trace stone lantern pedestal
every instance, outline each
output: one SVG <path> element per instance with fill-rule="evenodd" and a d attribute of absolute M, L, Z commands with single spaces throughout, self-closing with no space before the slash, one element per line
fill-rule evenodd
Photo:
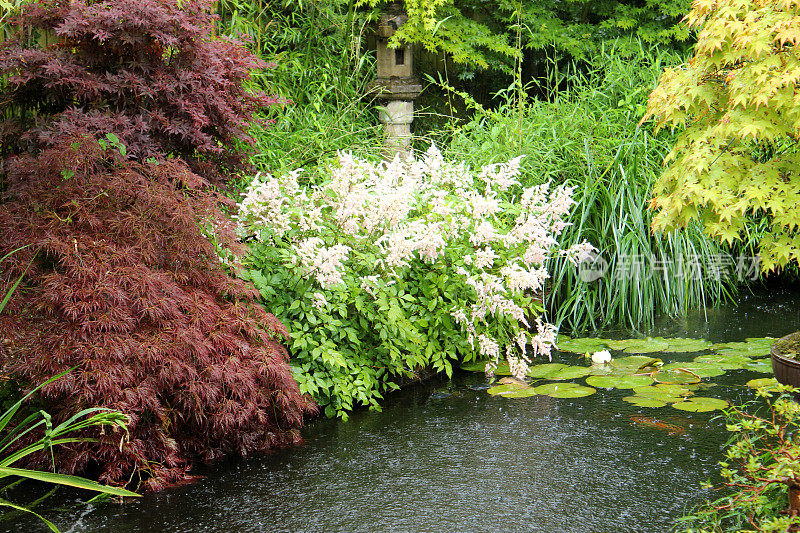
<path fill-rule="evenodd" d="M 413 74 L 413 49 L 411 45 L 404 44 L 394 49 L 388 47 L 389 40 L 407 19 L 401 4 L 395 2 L 389 5 L 386 12 L 380 17 L 377 30 L 377 77 L 368 87 L 368 92 L 377 97 L 378 101 L 380 122 L 385 125 L 384 157 L 390 160 L 397 156 L 407 159 L 411 152 L 413 112 L 413 101 L 422 91 L 421 83 Z"/>

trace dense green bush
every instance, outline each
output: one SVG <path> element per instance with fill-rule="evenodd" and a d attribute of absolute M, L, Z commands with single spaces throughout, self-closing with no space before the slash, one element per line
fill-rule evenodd
<path fill-rule="evenodd" d="M 522 56 L 523 50 L 549 50 L 573 59 L 591 59 L 603 44 L 617 39 L 635 37 L 651 44 L 678 44 L 690 39 L 690 31 L 680 20 L 690 7 L 690 0 L 650 0 L 646 2 L 633 2 L 622 0 L 597 0 L 577 1 L 543 0 L 535 2 L 523 2 L 516 0 L 477 1 L 473 0 L 404 0 L 402 3 L 409 16 L 409 21 L 394 38 L 417 43 L 430 50 L 443 50 L 456 62 L 483 69 L 488 68 L 513 72 L 516 68 L 515 61 Z M 383 8 L 396 0 L 358 0 L 362 4 Z"/>
<path fill-rule="evenodd" d="M 433 370 L 451 374 L 454 361 L 479 357 L 496 366 L 503 356 L 514 374 L 524 377 L 531 356 L 546 356 L 555 338 L 554 329 L 538 321 L 542 285 L 548 274 L 543 266 L 565 224 L 563 220 L 572 204 L 569 188 L 519 187 L 518 160 L 473 170 L 460 164 L 444 161 L 438 151 L 431 148 L 422 160 L 412 162 L 374 163 L 344 154 L 323 183 L 312 188 L 301 184 L 302 171 L 275 178 L 255 179 L 241 204 L 239 216 L 244 230 L 257 239 L 246 276 L 259 288 L 265 302 L 290 329 L 293 368 L 302 392 L 310 393 L 330 415 L 343 416 L 357 404 L 377 407 L 383 392 L 397 387 L 398 378 L 413 378 L 418 371 Z M 566 253 L 574 258 L 588 250 L 578 245 Z"/>

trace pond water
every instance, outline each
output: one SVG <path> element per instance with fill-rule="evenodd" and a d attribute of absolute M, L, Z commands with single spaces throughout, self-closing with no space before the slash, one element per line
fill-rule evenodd
<path fill-rule="evenodd" d="M 514 399 L 491 396 L 479 388 L 486 382 L 482 374 L 460 373 L 451 381 L 429 382 L 391 396 L 382 413 L 359 411 L 346 423 L 328 420 L 312 421 L 304 431 L 304 445 L 257 458 L 220 463 L 202 469 L 205 480 L 148 496 L 129 504 L 104 503 L 75 507 L 69 494 L 59 495 L 63 510 L 45 514 L 63 531 L 167 532 L 312 531 L 402 531 L 653 532 L 669 530 L 674 520 L 710 494 L 700 484 L 713 476 L 727 432 L 715 413 L 687 413 L 668 407 L 644 410 L 621 401 L 624 391 L 604 390 L 586 398 L 560 399 L 543 396 Z M 748 337 L 781 336 L 800 328 L 800 293 L 774 290 L 741 298 L 739 308 L 729 307 L 676 320 L 664 319 L 646 334 L 701 338 L 715 342 L 738 341 Z M 705 393 L 737 403 L 754 398 L 744 382 L 763 375 L 737 369 L 713 380 L 718 385 Z M 0 531 L 47 531 L 41 523 L 26 518 L 0 524 Z M 578 363 L 577 354 L 555 354 L 554 361 Z M 689 359 L 685 354 L 653 354 L 668 361 Z"/>

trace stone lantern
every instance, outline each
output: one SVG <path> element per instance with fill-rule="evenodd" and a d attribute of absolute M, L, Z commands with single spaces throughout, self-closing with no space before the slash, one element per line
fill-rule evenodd
<path fill-rule="evenodd" d="M 422 91 L 421 83 L 413 74 L 413 46 L 405 43 L 394 49 L 388 46 L 389 40 L 406 21 L 407 17 L 400 3 L 394 2 L 387 6 L 387 10 L 379 19 L 377 30 L 377 78 L 368 86 L 368 91 L 379 100 L 379 121 L 385 125 L 386 137 L 384 143 L 384 156 L 391 160 L 397 155 L 405 159 L 410 155 L 412 138 L 411 125 L 413 118 L 413 101 Z"/>

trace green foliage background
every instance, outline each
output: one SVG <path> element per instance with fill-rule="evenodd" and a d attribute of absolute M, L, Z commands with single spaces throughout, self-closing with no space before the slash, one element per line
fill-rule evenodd
<path fill-rule="evenodd" d="M 674 44 L 683 42 L 690 38 L 690 31 L 678 22 L 689 9 L 690 0 L 652 0 L 645 2 L 610 0 L 545 0 L 534 2 L 503 0 L 484 2 L 473 0 L 404 0 L 403 4 L 409 16 L 409 22 L 401 28 L 395 38 L 420 44 L 429 50 L 442 50 L 451 56 L 456 63 L 472 65 L 482 69 L 490 68 L 514 72 L 517 60 L 524 49 L 556 51 L 576 59 L 589 59 L 598 52 L 602 44 L 623 37 L 635 37 L 649 44 Z M 391 4 L 391 0 L 360 0 L 360 4 L 381 8 Z"/>
<path fill-rule="evenodd" d="M 254 132 L 257 142 L 253 161 L 259 171 L 276 173 L 300 167 L 308 168 L 335 158 L 337 150 L 347 149 L 362 154 L 379 155 L 381 147 L 380 131 L 373 100 L 365 97 L 366 85 L 375 76 L 374 55 L 364 48 L 362 43 L 366 38 L 368 18 L 365 13 L 358 12 L 354 3 L 340 0 L 307 1 L 279 0 L 221 0 L 217 3 L 221 33 L 248 38 L 255 52 L 274 65 L 258 75 L 258 83 L 268 91 L 285 99 L 284 106 L 271 108 L 267 117 L 274 123 Z"/>

